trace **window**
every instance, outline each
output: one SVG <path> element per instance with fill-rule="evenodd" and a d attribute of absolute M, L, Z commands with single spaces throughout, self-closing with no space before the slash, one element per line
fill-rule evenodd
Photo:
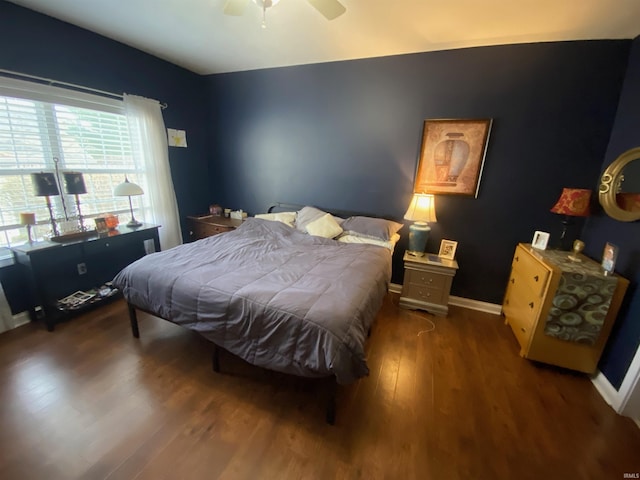
<path fill-rule="evenodd" d="M 50 217 L 44 197 L 36 197 L 32 184 L 31 173 L 42 172 L 55 172 L 57 163 L 61 195 L 50 197 L 55 218 L 61 222 L 68 221 L 76 225 L 78 212 L 75 196 L 65 194 L 62 173 L 66 171 L 82 172 L 88 193 L 77 196 L 87 228 L 93 228 L 92 217 L 107 213 L 121 213 L 121 221 L 127 218 L 129 206 L 127 197 L 113 197 L 113 188 L 127 177 L 134 182 L 144 186 L 144 169 L 134 161 L 126 117 L 123 112 L 122 102 L 62 89 L 8 79 L 0 79 L 0 247 L 22 243 L 27 240 L 26 228 L 19 224 L 19 213 L 24 212 L 35 212 L 37 225 L 34 230 L 34 237 L 41 238 L 51 231 Z M 136 217 L 144 218 L 144 212 L 136 212 Z"/>

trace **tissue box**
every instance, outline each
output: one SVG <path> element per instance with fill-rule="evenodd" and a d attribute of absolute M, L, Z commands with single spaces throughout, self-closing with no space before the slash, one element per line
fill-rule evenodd
<path fill-rule="evenodd" d="M 240 210 L 236 211 L 231 211 L 230 214 L 230 218 L 240 220 L 246 219 L 247 217 L 247 213 L 242 211 L 243 210 Z"/>

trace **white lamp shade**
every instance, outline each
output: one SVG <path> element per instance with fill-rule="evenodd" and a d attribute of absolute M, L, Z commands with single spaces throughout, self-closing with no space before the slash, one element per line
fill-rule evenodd
<path fill-rule="evenodd" d="M 114 196 L 133 196 L 142 195 L 144 192 L 142 188 L 138 185 L 129 181 L 127 178 L 125 181 L 115 187 L 113 192 Z"/>
<path fill-rule="evenodd" d="M 437 221 L 435 210 L 435 199 L 434 195 L 428 194 L 414 194 L 409 207 L 404 216 L 406 220 L 432 223 Z"/>

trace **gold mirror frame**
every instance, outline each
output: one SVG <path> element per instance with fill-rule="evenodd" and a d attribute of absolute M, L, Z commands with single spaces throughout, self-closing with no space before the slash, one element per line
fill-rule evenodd
<path fill-rule="evenodd" d="M 620 207 L 617 202 L 617 193 L 623 178 L 622 173 L 625 166 L 635 160 L 640 162 L 640 147 L 636 147 L 625 152 L 610 164 L 602 175 L 599 187 L 599 202 L 607 214 L 611 217 L 617 220 L 628 222 L 640 220 L 640 212 L 634 212 L 625 210 Z"/>

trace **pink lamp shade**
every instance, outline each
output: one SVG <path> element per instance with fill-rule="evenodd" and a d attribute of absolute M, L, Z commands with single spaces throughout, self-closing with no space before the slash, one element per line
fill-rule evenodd
<path fill-rule="evenodd" d="M 590 215 L 590 204 L 591 190 L 585 189 L 563 188 L 562 194 L 554 206 L 549 210 L 553 213 L 576 217 L 586 217 Z"/>

